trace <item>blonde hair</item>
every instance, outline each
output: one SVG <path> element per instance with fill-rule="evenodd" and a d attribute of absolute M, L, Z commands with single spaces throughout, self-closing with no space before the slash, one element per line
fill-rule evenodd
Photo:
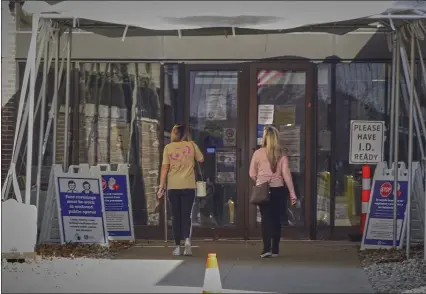
<path fill-rule="evenodd" d="M 172 130 L 171 135 L 171 142 L 190 141 L 192 140 L 192 137 L 190 133 L 190 130 L 186 125 L 182 124 L 175 124 Z"/>
<path fill-rule="evenodd" d="M 263 146 L 266 150 L 266 154 L 272 171 L 274 173 L 276 172 L 278 163 L 281 158 L 284 154 L 279 141 L 279 133 L 277 129 L 275 127 L 271 126 L 265 126 L 263 133 L 262 142 L 262 148 Z"/>

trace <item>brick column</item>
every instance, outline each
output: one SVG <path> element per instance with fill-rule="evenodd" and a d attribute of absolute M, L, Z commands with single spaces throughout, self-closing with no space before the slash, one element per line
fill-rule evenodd
<path fill-rule="evenodd" d="M 1 113 L 1 178 L 2 184 L 8 171 L 10 164 L 12 153 L 14 135 L 17 115 L 17 98 L 14 97 L 17 89 L 16 74 L 16 24 L 14 16 L 12 16 L 7 4 L 1 5 L 2 21 L 2 54 L 1 58 L 2 76 L 2 100 L 10 99 L 6 105 L 2 106 Z"/>

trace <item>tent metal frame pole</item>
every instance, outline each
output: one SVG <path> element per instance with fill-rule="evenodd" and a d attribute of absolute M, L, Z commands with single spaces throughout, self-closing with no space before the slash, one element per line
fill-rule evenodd
<path fill-rule="evenodd" d="M 400 50 L 397 50 L 396 58 L 395 89 L 395 110 L 394 133 L 395 131 L 394 138 L 394 172 L 393 195 L 393 248 L 396 249 L 397 245 L 397 191 L 399 171 L 399 159 L 398 155 L 399 149 L 399 125 L 400 103 Z M 400 42 L 400 33 L 397 29 L 396 35 L 397 33 L 396 40 L 397 44 L 397 48 L 399 48 Z"/>
<path fill-rule="evenodd" d="M 394 127 L 395 105 L 395 88 L 396 82 L 395 84 L 396 62 L 396 56 L 398 48 L 397 47 L 396 37 L 396 33 L 392 33 L 392 62 L 391 83 L 391 100 L 390 104 L 391 108 L 390 113 L 390 126 L 389 130 L 390 135 L 389 164 L 390 167 L 392 164 L 392 159 L 394 140 Z"/>
<path fill-rule="evenodd" d="M 36 59 L 37 49 L 35 46 L 32 51 L 29 52 L 28 61 L 30 64 L 31 71 L 30 78 L 30 84 L 28 100 L 29 110 L 28 121 L 27 142 L 33 142 L 34 120 L 34 107 L 36 79 L 37 75 L 36 64 Z M 32 175 L 32 158 L 33 144 L 29 144 L 27 149 L 26 168 L 25 191 L 25 195 L 24 204 L 30 204 L 31 193 Z M 40 19 L 38 14 L 34 14 L 32 21 L 32 34 L 37 36 L 38 32 L 38 27 Z"/>
<path fill-rule="evenodd" d="M 54 80 L 54 91 L 53 95 L 52 108 L 51 117 L 53 120 L 53 132 L 52 136 L 53 140 L 53 148 L 52 153 L 53 159 L 53 163 L 56 164 L 56 154 L 57 148 L 56 150 L 57 141 L 57 118 L 58 106 L 59 80 L 59 74 L 60 52 L 60 47 L 61 41 L 60 43 L 61 33 L 59 29 L 56 32 L 56 36 L 55 57 Z"/>
<path fill-rule="evenodd" d="M 72 37 L 72 28 L 69 28 L 68 38 L 69 40 L 67 49 L 67 53 L 66 76 L 66 82 L 65 105 L 65 127 L 64 134 L 65 132 L 64 145 L 64 151 L 63 166 L 64 170 L 68 170 L 68 163 L 69 145 L 69 138 L 70 134 L 69 130 L 70 96 L 70 89 L 71 67 L 71 59 Z"/>
<path fill-rule="evenodd" d="M 424 182 L 424 186 L 423 187 L 425 191 L 424 192 L 424 212 L 423 216 L 424 216 L 423 222 L 424 236 L 424 241 L 423 239 L 424 245 L 424 260 L 426 260 L 426 156 L 423 155 L 422 162 Z M 420 61 L 421 65 L 421 73 L 423 80 L 423 81 L 426 86 L 426 67 L 423 58 L 423 56 L 420 44 L 419 39 L 416 40 L 417 44 L 417 48 Z"/>
<path fill-rule="evenodd" d="M 408 143 L 408 172 L 407 203 L 407 207 L 406 242 L 406 258 L 408 259 L 410 255 L 411 237 L 411 213 L 412 173 L 412 169 L 413 153 L 412 155 L 413 147 L 413 124 L 414 102 L 414 79 L 415 57 L 415 35 L 413 31 L 411 32 L 410 69 L 410 91 L 409 110 Z"/>
<path fill-rule="evenodd" d="M 416 89 L 414 89 L 414 103 L 415 110 L 413 114 L 414 125 L 416 129 L 416 133 L 418 141 L 419 147 L 422 157 L 424 156 L 424 149 L 423 145 L 422 138 L 426 138 L 425 135 L 421 136 L 423 130 L 423 134 L 426 134 L 426 126 L 422 118 L 422 112 L 419 101 Z M 402 63 L 404 77 L 406 81 L 407 93 L 410 93 L 410 88 L 411 80 L 408 62 L 407 55 L 404 44 L 400 44 L 401 61 Z M 407 106 L 407 111 L 409 111 L 408 107 L 409 101 L 407 101 L 407 97 L 404 96 L 404 101 Z M 422 129 L 421 131 L 420 126 Z"/>
<path fill-rule="evenodd" d="M 415 14 L 401 15 L 395 15 L 389 14 L 391 15 L 374 15 L 367 18 L 372 19 L 381 19 L 385 20 L 392 19 L 396 19 L 413 20 L 417 20 L 426 19 L 426 15 Z"/>
<path fill-rule="evenodd" d="M 22 198 L 20 189 L 16 175 L 16 165 L 23 138 L 25 131 L 25 126 L 28 116 L 28 104 L 25 105 L 25 113 L 23 109 L 25 100 L 28 98 L 27 92 L 29 84 L 29 79 L 31 71 L 28 55 L 23 80 L 23 85 L 21 88 L 17 118 L 17 124 L 15 129 L 14 142 L 11 161 L 9 170 L 3 184 L 2 191 L 2 199 L 5 199 L 9 195 L 11 183 L 12 183 L 17 201 L 22 203 Z M 39 42 L 40 49 L 43 48 L 46 36 L 45 31 L 42 29 L 40 34 L 32 35 L 30 43 L 29 52 L 37 49 L 37 42 Z M 40 64 L 41 54 L 40 50 L 36 62 L 36 68 Z M 45 26 L 42 22 L 41 29 Z"/>
<path fill-rule="evenodd" d="M 42 53 L 44 57 L 44 53 L 50 51 L 46 51 L 49 47 L 49 43 L 51 31 L 52 28 L 47 24 L 40 29 L 40 34 L 43 34 L 43 43 L 41 43 L 38 52 L 38 56 L 36 61 L 37 77 L 38 75 L 40 66 Z M 37 103 L 35 107 L 34 115 L 36 117 L 41 104 L 43 93 L 42 88 L 37 97 Z M 25 109 L 24 118 L 22 124 L 22 130 L 25 130 L 24 127 L 27 122 L 28 113 L 28 104 Z M 50 68 L 52 60 L 52 56 L 48 54 L 48 58 L 42 64 L 46 63 L 48 68 Z M 19 146 L 19 152 L 21 149 L 22 141 L 24 132 L 20 132 L 18 140 Z M 26 140 L 24 146 L 22 150 L 22 154 L 26 153 L 28 146 L 28 140 Z M 34 186 L 37 188 L 37 184 Z M 13 175 L 16 176 L 16 173 Z M 17 161 L 17 156 L 16 159 Z"/>
<path fill-rule="evenodd" d="M 46 110 L 47 90 L 47 86 L 48 70 L 50 69 L 49 50 L 49 38 L 48 38 L 44 49 L 43 64 L 43 73 L 41 93 L 41 109 L 39 130 L 38 149 L 38 161 L 36 183 L 37 188 L 36 193 L 36 206 L 38 210 L 39 208 L 40 189 L 42 168 L 43 154 L 43 142 L 44 136 L 45 114 Z"/>
<path fill-rule="evenodd" d="M 55 92 L 54 94 L 49 113 L 49 119 L 46 128 L 42 151 L 43 156 L 44 156 L 47 145 L 51 127 L 53 123 L 54 124 L 54 129 L 55 127 L 56 122 L 54 122 L 56 117 L 57 117 L 57 109 L 58 101 L 57 103 L 58 97 L 56 96 L 55 98 Z M 58 81 L 58 85 L 54 87 L 54 93 L 56 88 L 56 92 L 57 92 L 61 85 L 62 76 L 65 59 L 65 56 L 61 61 L 61 66 L 59 70 L 59 74 L 54 78 L 59 80 Z M 54 154 L 53 159 L 53 163 L 56 163 L 55 158 L 56 160 L 56 134 L 54 134 L 55 136 L 53 140 L 53 149 L 52 147 Z M 60 49 L 59 46 L 58 49 Z M 55 66 L 56 67 L 56 63 Z"/>

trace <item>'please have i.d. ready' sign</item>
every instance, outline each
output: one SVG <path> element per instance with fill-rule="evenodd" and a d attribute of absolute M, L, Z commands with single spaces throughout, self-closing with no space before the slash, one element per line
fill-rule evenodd
<path fill-rule="evenodd" d="M 384 152 L 384 131 L 385 125 L 383 121 L 364 121 L 352 120 L 350 126 L 351 126 L 350 133 L 350 141 L 349 164 L 375 164 L 383 161 Z"/>

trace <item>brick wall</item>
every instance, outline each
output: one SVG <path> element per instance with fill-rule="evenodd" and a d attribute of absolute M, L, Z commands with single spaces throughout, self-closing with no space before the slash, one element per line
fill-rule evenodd
<path fill-rule="evenodd" d="M 6 105 L 2 106 L 1 113 L 1 178 L 2 184 L 9 168 L 12 152 L 13 143 L 17 111 L 17 103 L 16 98 L 11 99 L 16 92 L 16 63 L 15 59 L 16 45 L 16 26 L 14 17 L 10 14 L 9 9 L 7 4 L 2 3 L 1 7 L 2 19 L 1 23 L 2 27 L 2 46 L 2 60 L 1 64 L 2 70 L 2 102 L 6 99 L 10 99 Z"/>

